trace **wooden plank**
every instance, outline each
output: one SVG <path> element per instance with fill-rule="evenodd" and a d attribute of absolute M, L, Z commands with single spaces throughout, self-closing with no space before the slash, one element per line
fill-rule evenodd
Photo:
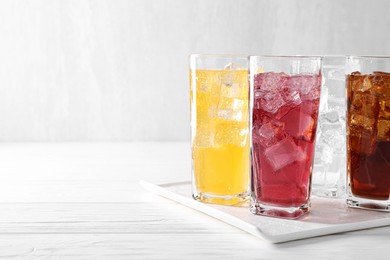
<path fill-rule="evenodd" d="M 224 223 L 205 215 L 145 191 L 138 184 L 139 178 L 159 182 L 181 181 L 189 179 L 190 164 L 188 143 L 145 143 L 96 143 L 49 143 L 21 143 L 17 144 L 5 143 L 0 146 L 0 171 L 2 177 L 0 183 L 0 258 L 29 259 L 241 259 L 299 259 L 310 257 L 314 259 L 373 257 L 381 255 L 390 238 L 390 228 L 383 228 L 316 238 L 292 242 L 280 245 L 271 245 Z"/>

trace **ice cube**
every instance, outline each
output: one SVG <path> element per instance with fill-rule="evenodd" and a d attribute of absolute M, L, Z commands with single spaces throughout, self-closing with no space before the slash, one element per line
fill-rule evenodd
<path fill-rule="evenodd" d="M 303 101 L 301 105 L 300 105 L 302 113 L 304 113 L 307 115 L 311 115 L 313 118 L 317 116 L 318 114 L 319 104 L 319 100 L 309 101 L 305 100 L 307 101 Z"/>
<path fill-rule="evenodd" d="M 247 141 L 248 134 L 248 130 L 247 128 L 242 126 L 232 125 L 228 123 L 222 123 L 216 126 L 214 141 L 215 146 L 221 146 L 229 144 L 243 147 L 244 146 L 246 145 Z"/>
<path fill-rule="evenodd" d="M 318 95 L 319 93 L 321 79 L 319 76 L 305 75 L 297 75 L 295 76 L 291 76 L 286 84 L 292 89 L 297 91 L 303 95 L 307 95 L 311 91 L 314 89 L 318 90 Z"/>
<path fill-rule="evenodd" d="M 390 117 L 390 99 L 389 101 L 385 100 L 381 100 L 379 103 L 380 108 L 379 113 L 379 118 L 388 119 L 389 121 Z"/>
<path fill-rule="evenodd" d="M 198 148 L 202 148 L 213 147 L 214 145 L 214 126 L 211 124 L 198 124 L 196 127 L 196 131 L 197 132 L 193 133 L 194 138 L 193 141 L 193 146 Z"/>
<path fill-rule="evenodd" d="M 331 95 L 329 95 L 327 99 L 328 106 L 328 110 L 329 109 L 337 110 L 340 116 L 341 114 L 345 115 L 345 103 L 346 105 L 345 98 L 345 94 L 343 98 L 337 97 L 335 97 Z M 321 97 L 321 103 L 322 101 L 322 95 Z M 325 110 L 324 110 L 322 111 L 327 111 Z"/>
<path fill-rule="evenodd" d="M 248 99 L 248 89 L 247 72 L 245 71 L 224 71 L 220 73 L 219 78 L 219 83 L 218 85 L 220 89 L 220 96 L 224 97 L 235 98 Z"/>
<path fill-rule="evenodd" d="M 328 71 L 328 77 L 326 78 L 333 80 L 341 81 L 345 81 L 345 75 L 343 67 L 339 67 L 341 68 L 335 68 Z"/>
<path fill-rule="evenodd" d="M 214 145 L 217 146 L 223 146 L 229 144 L 239 146 L 245 146 L 247 142 L 248 136 L 248 129 L 245 125 L 241 124 L 233 124 L 229 122 L 221 122 L 215 126 L 214 135 Z"/>
<path fill-rule="evenodd" d="M 287 104 L 291 103 L 295 105 L 299 105 L 302 101 L 301 100 L 300 93 L 296 90 L 295 90 L 288 88 L 284 88 L 282 92 L 283 98 L 286 104 L 287 102 Z"/>
<path fill-rule="evenodd" d="M 196 91 L 203 92 L 210 92 L 213 85 L 212 79 L 203 71 L 196 71 L 195 77 L 196 79 L 196 84 L 197 88 Z"/>
<path fill-rule="evenodd" d="M 349 77 L 348 84 L 350 84 L 350 89 L 355 92 L 367 92 L 372 89 L 374 85 L 372 76 L 364 75 L 350 75 Z"/>
<path fill-rule="evenodd" d="M 225 65 L 224 70 L 241 70 L 245 69 L 245 68 L 234 63 L 227 63 L 229 64 Z"/>
<path fill-rule="evenodd" d="M 263 95 L 261 96 L 260 103 L 261 108 L 266 111 L 272 113 L 276 113 L 279 109 L 281 107 L 284 105 L 284 101 L 280 93 L 278 92 L 267 92 Z"/>
<path fill-rule="evenodd" d="M 211 107 L 210 110 L 210 114 L 214 117 L 230 121 L 247 121 L 248 119 L 247 106 L 247 101 L 245 100 L 234 98 L 229 98 L 221 97 L 216 107 Z"/>
<path fill-rule="evenodd" d="M 379 119 L 377 124 L 378 134 L 378 139 L 381 140 L 390 141 L 390 120 L 385 120 Z"/>
<path fill-rule="evenodd" d="M 258 133 L 259 135 L 259 137 L 266 139 L 270 139 L 274 137 L 275 133 L 273 127 L 269 124 L 265 124 L 261 126 Z"/>
<path fill-rule="evenodd" d="M 338 111 L 332 110 L 319 115 L 319 129 L 323 132 L 334 130 L 341 133 L 343 130 L 343 126 L 339 116 Z"/>
<path fill-rule="evenodd" d="M 351 111 L 360 111 L 362 108 L 364 102 L 364 98 L 365 96 L 363 94 L 359 93 L 355 92 L 357 93 L 353 93 L 353 95 L 350 101 L 351 105 Z"/>
<path fill-rule="evenodd" d="M 294 75 L 296 76 L 291 76 L 288 80 L 285 86 L 293 91 L 297 91 L 300 95 L 300 97 L 302 101 L 307 100 L 318 100 L 320 97 L 320 92 L 321 80 L 320 76 L 310 75 Z"/>
<path fill-rule="evenodd" d="M 224 85 L 228 86 L 232 86 L 232 85 L 234 81 L 234 74 L 232 73 L 225 73 L 221 75 L 221 83 Z"/>
<path fill-rule="evenodd" d="M 327 85 L 327 87 L 329 91 L 329 95 L 332 97 L 333 97 L 345 100 L 346 93 L 345 88 L 345 81 L 329 81 Z M 323 91 L 323 87 L 322 86 L 321 92 Z"/>
<path fill-rule="evenodd" d="M 342 161 L 346 159 L 339 156 L 334 156 L 332 161 L 327 164 L 326 165 L 325 184 L 324 182 L 325 187 L 336 187 L 337 183 L 338 184 L 341 174 L 342 166 Z"/>
<path fill-rule="evenodd" d="M 258 120 L 254 123 L 252 131 L 252 139 L 254 143 L 258 143 L 262 146 L 264 147 L 268 147 L 285 138 L 286 136 L 285 131 L 284 133 L 283 128 L 284 124 L 276 120 L 271 120 L 266 117 L 261 120 Z"/>
<path fill-rule="evenodd" d="M 388 80 L 389 82 L 380 87 L 378 93 L 380 90 L 381 95 L 379 96 L 380 112 L 379 116 L 388 119 L 390 119 L 390 78 L 389 76 L 387 80 L 386 78 L 386 82 Z"/>
<path fill-rule="evenodd" d="M 359 126 L 363 127 L 367 129 L 371 129 L 373 128 L 375 123 L 375 119 L 371 117 L 364 116 L 357 114 L 352 114 L 350 120 L 350 124 L 355 126 Z"/>
<path fill-rule="evenodd" d="M 359 90 L 360 91 L 364 92 L 370 90 L 373 86 L 373 85 L 368 77 L 365 77 L 361 86 Z"/>
<path fill-rule="evenodd" d="M 329 146 L 328 145 L 324 145 L 323 147 L 322 154 L 322 158 L 321 158 L 323 163 L 327 164 L 332 162 L 334 153 L 333 149 Z"/>
<path fill-rule="evenodd" d="M 380 72 L 373 72 L 374 75 L 370 75 L 369 77 L 373 84 L 379 92 L 385 91 L 385 92 L 389 93 L 390 91 L 389 86 L 390 88 L 390 73 Z M 388 94 L 387 95 L 388 97 Z"/>
<path fill-rule="evenodd" d="M 259 89 L 259 90 L 267 92 L 270 91 L 276 91 L 281 90 L 285 83 L 287 78 L 286 77 L 287 75 L 283 73 L 267 72 L 265 73 L 260 73 L 254 76 L 254 85 L 255 89 Z"/>
<path fill-rule="evenodd" d="M 349 75 L 347 75 L 347 81 L 348 91 L 359 91 L 361 87 L 363 84 L 364 76 L 359 72 L 353 72 Z"/>
<path fill-rule="evenodd" d="M 327 145 L 333 149 L 334 149 L 334 152 L 338 154 L 343 153 L 345 150 L 345 140 L 344 136 L 340 130 L 342 129 L 332 129 L 322 133 L 322 141 Z"/>
<path fill-rule="evenodd" d="M 274 171 L 278 171 L 284 167 L 297 161 L 302 161 L 307 157 L 300 147 L 296 145 L 294 141 L 289 137 L 288 137 L 268 148 L 265 149 L 264 154 L 267 159 L 272 167 Z"/>
<path fill-rule="evenodd" d="M 259 127 L 255 127 L 252 134 L 253 141 L 265 147 L 267 147 L 274 142 L 275 131 L 273 127 L 270 123 L 265 123 L 267 124 L 264 124 Z"/>
<path fill-rule="evenodd" d="M 306 140 L 311 141 L 313 136 L 315 123 L 314 119 L 309 115 L 301 111 L 301 107 L 296 107 L 292 109 L 280 120 L 285 123 L 284 124 L 284 131 L 294 137 L 299 138 L 303 138 Z"/>
<path fill-rule="evenodd" d="M 351 114 L 357 114 L 372 119 L 377 118 L 380 109 L 377 95 L 372 94 L 368 93 L 364 93 L 354 92 L 351 101 L 350 100 L 351 104 L 349 112 Z"/>
<path fill-rule="evenodd" d="M 319 100 L 320 96 L 321 96 L 320 91 L 320 89 L 318 88 L 312 88 L 310 92 L 305 95 L 303 95 L 302 100 Z"/>
<path fill-rule="evenodd" d="M 353 153 L 370 155 L 371 154 L 375 151 L 376 145 L 377 135 L 376 131 L 373 131 L 373 129 L 368 129 L 362 126 L 358 125 L 349 125 L 348 130 L 348 150 Z"/>
<path fill-rule="evenodd" d="M 231 85 L 223 84 L 221 86 L 220 94 L 222 97 L 235 98 L 247 98 L 247 90 L 242 89 L 244 88 L 237 82 L 235 81 L 230 84 Z"/>
<path fill-rule="evenodd" d="M 260 90 L 259 89 L 255 89 L 254 92 L 254 97 L 255 99 L 259 99 L 263 94 L 264 93 Z"/>
<path fill-rule="evenodd" d="M 206 82 L 206 83 L 208 86 L 208 93 L 209 91 L 212 97 L 217 97 L 221 96 L 221 90 L 222 85 L 219 79 L 219 76 L 211 77 L 209 76 Z"/>
<path fill-rule="evenodd" d="M 326 122 L 335 123 L 339 122 L 339 116 L 337 111 L 333 110 L 331 111 L 329 111 L 324 113 L 320 115 L 320 119 L 318 120 Z"/>

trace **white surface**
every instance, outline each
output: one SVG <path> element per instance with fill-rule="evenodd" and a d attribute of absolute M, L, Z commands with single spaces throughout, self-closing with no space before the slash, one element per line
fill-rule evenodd
<path fill-rule="evenodd" d="M 17 141 L 120 140 L 146 141 L 159 140 L 189 140 L 189 100 L 188 53 L 310 54 L 389 54 L 390 0 L 346 0 L 342 1 L 306 0 L 134 0 L 1 0 L 0 8 L 0 141 Z"/>
<path fill-rule="evenodd" d="M 386 226 L 390 226 L 390 213 L 384 212 L 351 209 L 347 207 L 344 199 L 337 199 L 321 198 L 312 196 L 311 201 L 312 206 L 309 214 L 306 214 L 298 219 L 294 220 L 289 220 L 278 218 L 273 218 L 261 216 L 257 216 L 249 212 L 248 205 L 236 207 L 201 203 L 192 199 L 191 193 L 192 187 L 190 181 L 186 182 L 181 182 L 161 184 L 154 184 L 149 182 L 141 181 L 141 186 L 153 193 L 162 196 L 228 223 L 261 239 L 275 243 L 279 243 L 344 232 Z"/>
<path fill-rule="evenodd" d="M 390 238 L 390 227 L 379 228 L 297 241 L 273 245 L 213 218 L 146 191 L 138 185 L 140 178 L 158 183 L 184 180 L 190 176 L 190 149 L 187 143 L 36 143 L 0 143 L 0 257 L 13 256 L 17 259 L 273 259 L 357 259 L 367 258 L 374 259 L 385 254 Z"/>

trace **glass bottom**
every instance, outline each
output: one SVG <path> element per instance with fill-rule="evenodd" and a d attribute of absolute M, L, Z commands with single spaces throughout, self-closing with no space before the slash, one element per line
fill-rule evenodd
<path fill-rule="evenodd" d="M 318 196 L 318 197 L 333 198 L 344 198 L 346 197 L 346 193 L 344 188 L 338 188 L 336 187 L 332 188 L 328 188 L 319 186 L 317 187 L 313 185 L 312 192 L 312 194 Z"/>
<path fill-rule="evenodd" d="M 258 202 L 256 203 L 251 203 L 250 208 L 250 210 L 253 214 L 266 216 L 290 219 L 296 219 L 300 217 L 309 212 L 310 208 L 310 202 L 309 202 L 298 207 L 286 207 L 274 206 L 266 205 Z"/>
<path fill-rule="evenodd" d="M 380 211 L 385 212 L 390 212 L 390 200 L 374 200 L 361 198 L 351 195 L 349 195 L 346 201 L 348 206 L 348 207 L 355 208 L 370 210 Z"/>
<path fill-rule="evenodd" d="M 235 195 L 230 195 L 220 196 L 207 193 L 204 193 L 200 192 L 200 193 L 192 195 L 194 199 L 201 202 L 214 204 L 229 205 L 236 205 L 241 204 L 246 201 L 247 201 L 249 197 L 249 193 L 242 193 Z"/>

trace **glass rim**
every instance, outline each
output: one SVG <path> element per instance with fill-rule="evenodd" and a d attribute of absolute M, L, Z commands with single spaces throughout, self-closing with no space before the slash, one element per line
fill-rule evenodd
<path fill-rule="evenodd" d="M 378 55 L 346 55 L 346 58 L 349 59 L 390 59 L 390 56 Z"/>
<path fill-rule="evenodd" d="M 256 58 L 275 59 L 309 59 L 318 60 L 322 60 L 324 56 L 318 55 L 249 55 L 250 59 Z"/>
<path fill-rule="evenodd" d="M 325 58 L 342 58 L 346 59 L 345 58 L 349 56 L 347 55 L 335 55 L 331 54 L 333 55 L 316 55 L 314 56 L 319 56 Z"/>
<path fill-rule="evenodd" d="M 203 58 L 208 57 L 223 58 L 227 58 L 231 57 L 238 58 L 242 58 L 249 59 L 247 58 L 251 55 L 245 54 L 189 54 L 189 57 L 194 58 Z"/>

